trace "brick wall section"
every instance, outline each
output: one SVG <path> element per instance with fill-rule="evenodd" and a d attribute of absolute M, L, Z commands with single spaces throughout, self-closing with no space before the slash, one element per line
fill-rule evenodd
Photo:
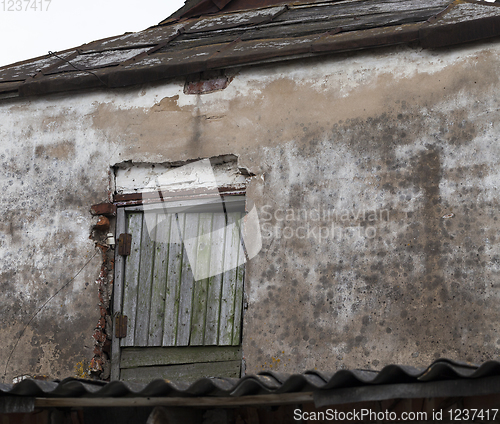
<path fill-rule="evenodd" d="M 108 380 L 110 377 L 110 362 L 111 340 L 111 333 L 112 325 L 110 311 L 110 305 L 112 293 L 113 281 L 114 260 L 113 256 L 114 252 L 108 245 L 97 243 L 97 247 L 101 249 L 102 259 L 102 263 L 99 276 L 96 281 L 98 288 L 98 294 L 100 315 L 95 328 L 93 336 L 95 345 L 93 352 L 93 356 L 90 363 L 90 371 L 93 376 L 103 380 Z"/>

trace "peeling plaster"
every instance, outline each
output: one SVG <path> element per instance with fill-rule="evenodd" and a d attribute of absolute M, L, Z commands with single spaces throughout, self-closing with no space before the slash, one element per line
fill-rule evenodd
<path fill-rule="evenodd" d="M 296 232 L 302 225 L 318 225 L 318 220 L 277 219 L 274 212 L 285 208 L 297 211 L 319 207 L 333 212 L 325 224 L 342 232 L 342 238 L 266 237 L 261 253 L 247 264 L 245 286 L 248 303 L 243 326 L 243 346 L 248 373 L 268 369 L 298 373 L 306 369 L 377 368 L 393 362 L 422 366 L 441 356 L 474 362 L 498 358 L 500 341 L 495 323 L 499 320 L 498 274 L 500 266 L 500 236 L 497 223 L 500 152 L 497 144 L 500 116 L 497 68 L 500 64 L 498 40 L 441 51 L 426 51 L 402 47 L 241 69 L 226 90 L 203 95 L 184 95 L 182 80 L 107 92 L 100 91 L 5 102 L 0 105 L 0 157 L 3 162 L 0 183 L 4 196 L 0 234 L 2 301 L 8 306 L 3 317 L 1 357 L 6 357 L 17 335 L 36 308 L 82 266 L 93 252 L 94 242 L 88 238 L 94 222 L 88 211 L 90 205 L 108 200 L 110 166 L 128 161 L 147 164 L 187 161 L 230 154 L 238 156 L 238 164 L 257 176 L 248 183 L 247 198 L 257 204 L 263 236 L 269 233 L 263 226 Z M 39 373 L 55 376 L 74 375 L 74 365 L 94 354 L 92 337 L 99 314 L 96 280 L 102 263 L 96 258 L 64 293 L 65 297 L 51 303 L 23 336 L 8 375 Z M 388 218 L 370 221 L 359 211 L 388 211 Z M 264 220 L 263 208 L 268 206 L 272 217 Z M 371 227 L 375 236 L 365 236 Z"/>

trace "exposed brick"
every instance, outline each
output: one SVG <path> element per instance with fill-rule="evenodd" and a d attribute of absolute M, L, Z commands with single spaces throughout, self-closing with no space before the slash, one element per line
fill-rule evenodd
<path fill-rule="evenodd" d="M 101 359 L 97 358 L 93 357 L 95 358 L 92 358 L 90 363 L 90 367 L 93 372 L 101 372 L 102 370 L 102 366 L 103 362 Z"/>
<path fill-rule="evenodd" d="M 93 335 L 93 338 L 97 341 L 103 343 L 106 339 L 106 335 L 101 331 L 103 330 L 96 329 Z"/>
<path fill-rule="evenodd" d="M 204 94 L 225 89 L 229 84 L 230 82 L 228 78 L 224 76 L 207 80 L 205 80 L 185 83 L 184 92 L 186 94 Z"/>
<path fill-rule="evenodd" d="M 110 223 L 108 218 L 104 216 L 101 216 L 95 226 L 96 229 L 103 232 L 108 231 L 110 227 Z"/>
<path fill-rule="evenodd" d="M 104 329 L 106 325 L 106 322 L 104 317 L 102 317 L 99 319 L 98 326 L 99 328 Z"/>

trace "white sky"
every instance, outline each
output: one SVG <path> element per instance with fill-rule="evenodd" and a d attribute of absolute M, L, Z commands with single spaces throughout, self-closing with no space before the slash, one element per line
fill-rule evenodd
<path fill-rule="evenodd" d="M 49 50 L 58 51 L 78 46 L 98 39 L 130 32 L 136 32 L 157 24 L 185 4 L 183 0 L 50 0 L 0 0 L 0 66 L 47 54 Z"/>

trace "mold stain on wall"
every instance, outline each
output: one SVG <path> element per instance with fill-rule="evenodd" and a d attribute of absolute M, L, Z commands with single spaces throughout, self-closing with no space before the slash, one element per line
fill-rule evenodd
<path fill-rule="evenodd" d="M 234 152 L 253 173 L 263 176 L 248 187 L 248 194 L 260 208 L 301 210 L 318 206 L 355 215 L 361 210 L 388 211 L 387 218 L 373 222 L 337 219 L 334 223 L 344 231 L 344 238 L 331 240 L 268 238 L 260 255 L 248 264 L 246 288 L 250 304 L 245 316 L 243 344 L 249 372 L 268 367 L 298 371 L 311 368 L 373 367 L 396 362 L 423 366 L 439 356 L 478 361 L 494 357 L 499 351 L 491 336 L 485 349 L 483 333 L 494 331 L 496 292 L 484 289 L 484 282 L 493 277 L 495 269 L 487 264 L 497 256 L 488 245 L 497 239 L 493 218 L 496 202 L 484 199 L 492 197 L 486 178 L 496 178 L 499 153 L 491 144 L 494 139 L 498 77 L 491 66 L 499 61 L 496 48 L 489 45 L 432 53 L 403 48 L 285 65 L 264 67 L 241 72 L 225 91 L 189 98 L 182 93 L 163 101 L 170 111 L 160 111 L 157 106 L 112 111 L 122 119 L 132 116 L 139 123 L 121 138 L 128 147 L 124 158 L 164 156 L 167 143 L 169 159 L 176 160 Z M 358 227 L 375 227 L 377 237 L 360 239 L 348 234 Z M 117 127 L 111 112 L 94 121 L 106 127 Z M 273 226 L 287 226 L 295 230 L 304 222 L 269 222 Z M 464 310 L 475 319 L 465 322 L 457 313 Z M 148 151 L 138 142 L 142 135 L 148 134 Z M 158 132 L 160 119 L 173 133 Z M 444 221 L 441 217 L 453 211 L 455 218 Z M 481 220 L 474 215 L 482 209 Z"/>
<path fill-rule="evenodd" d="M 244 318 L 243 345 L 248 373 L 268 369 L 291 372 L 314 368 L 326 370 L 358 367 L 379 368 L 391 362 L 420 366 L 440 357 L 478 362 L 498 357 L 500 342 L 497 331 L 499 240 L 497 222 L 500 150 L 498 146 L 498 47 L 493 43 L 429 53 L 405 47 L 243 69 L 224 91 L 195 96 L 185 95 L 180 81 L 106 93 L 97 92 L 1 106 L 1 112 L 9 123 L 0 125 L 2 169 L 0 183 L 6 199 L 0 237 L 4 291 L 0 300 L 11 307 L 4 316 L 2 357 L 12 348 L 15 336 L 43 298 L 78 269 L 94 246 L 87 233 L 94 223 L 87 208 L 107 199 L 109 164 L 125 162 L 161 163 L 232 154 L 255 176 L 246 193 L 261 211 L 271 211 L 261 253 L 247 264 L 245 288 L 249 303 Z M 18 346 L 24 354 L 16 356 L 10 374 L 28 369 L 56 376 L 74 372 L 74 365 L 95 354 L 92 335 L 105 303 L 98 305 L 94 283 L 105 261 L 102 256 L 80 275 L 62 301 L 54 303 L 34 321 Z M 315 208 L 332 211 L 324 223 L 330 230 L 333 224 L 339 233 L 325 237 L 283 237 L 285 227 L 296 234 L 300 227 L 322 223 L 314 219 L 276 219 L 275 210 L 310 211 Z M 359 211 L 375 211 L 380 218 L 371 220 Z M 373 237 L 366 234 L 373 227 Z"/>

